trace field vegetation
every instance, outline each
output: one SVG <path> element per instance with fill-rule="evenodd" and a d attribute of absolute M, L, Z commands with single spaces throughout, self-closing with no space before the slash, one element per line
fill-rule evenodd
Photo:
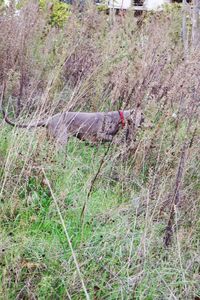
<path fill-rule="evenodd" d="M 180 6 L 168 7 L 162 12 L 148 13 L 136 18 L 132 12 L 112 18 L 91 4 L 81 8 L 77 5 L 66 7 L 66 18 L 55 16 L 55 3 L 48 5 L 30 1 L 23 4 L 17 14 L 12 8 L 1 6 L 0 25 L 0 73 L 1 103 L 12 119 L 19 123 L 47 117 L 61 111 L 107 111 L 142 107 L 146 121 L 139 129 L 132 127 L 127 137 L 127 128 L 121 130 L 110 144 L 92 144 L 71 138 L 66 148 L 57 152 L 52 141 L 46 137 L 45 129 L 25 130 L 8 126 L 1 115 L 0 124 L 0 299 L 133 299 L 142 300 L 187 299 L 200 300 L 200 157 L 199 144 L 200 54 L 198 45 L 192 46 L 192 24 L 187 18 L 187 49 L 182 41 L 182 22 Z"/>

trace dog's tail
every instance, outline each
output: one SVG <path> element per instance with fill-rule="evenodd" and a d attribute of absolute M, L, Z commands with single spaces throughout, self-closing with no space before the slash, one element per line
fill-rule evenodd
<path fill-rule="evenodd" d="M 9 119 L 5 111 L 1 108 L 3 116 L 4 119 L 6 123 L 14 127 L 21 128 L 29 128 L 29 129 L 37 127 L 45 127 L 46 125 L 46 121 L 44 120 L 39 121 L 31 122 L 28 124 L 19 124 L 14 122 Z"/>
<path fill-rule="evenodd" d="M 7 114 L 3 108 L 3 102 L 5 90 L 6 86 L 4 82 L 3 81 L 3 86 L 1 95 L 0 100 L 0 111 L 2 112 L 3 118 L 7 124 L 8 124 L 14 127 L 21 128 L 27 128 L 42 127 L 46 126 L 47 121 L 45 120 L 38 121 L 32 122 L 31 122 L 28 124 L 18 124 L 12 121 L 8 118 Z"/>

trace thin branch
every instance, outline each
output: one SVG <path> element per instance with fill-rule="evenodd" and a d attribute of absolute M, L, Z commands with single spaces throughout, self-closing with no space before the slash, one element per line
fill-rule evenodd
<path fill-rule="evenodd" d="M 97 171 L 93 177 L 91 181 L 89 189 L 87 194 L 86 199 L 83 205 L 83 207 L 81 213 L 81 219 L 84 225 L 84 218 L 85 214 L 88 201 L 92 191 L 97 178 L 98 178 L 98 176 L 100 172 L 105 161 L 105 159 L 109 151 L 111 144 L 110 142 L 103 156 L 100 161 L 99 168 L 98 167 Z"/>
<path fill-rule="evenodd" d="M 42 171 L 44 175 L 47 185 L 50 191 L 52 197 L 56 206 L 57 211 L 63 228 L 65 234 L 71 251 L 72 255 L 77 271 L 80 278 L 85 295 L 87 300 L 90 300 L 90 298 L 85 285 L 81 272 L 79 266 L 76 256 L 75 252 L 74 252 L 70 238 L 67 230 L 66 227 L 65 223 L 60 210 L 57 200 L 53 192 L 49 181 L 46 175 L 46 173 L 44 169 L 42 167 Z"/>

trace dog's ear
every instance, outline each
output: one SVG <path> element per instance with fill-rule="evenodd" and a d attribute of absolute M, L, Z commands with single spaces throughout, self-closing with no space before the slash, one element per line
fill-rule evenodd
<path fill-rule="evenodd" d="M 141 109 L 142 108 L 137 108 L 136 114 L 135 117 L 135 127 L 140 127 L 144 121 L 144 115 Z"/>

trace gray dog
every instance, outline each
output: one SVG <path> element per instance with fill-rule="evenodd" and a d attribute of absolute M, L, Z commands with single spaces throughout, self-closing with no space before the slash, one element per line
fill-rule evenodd
<path fill-rule="evenodd" d="M 96 112 L 92 113 L 82 112 L 67 112 L 59 113 L 53 116 L 41 121 L 31 122 L 28 124 L 16 124 L 9 120 L 5 112 L 3 112 L 4 118 L 7 123 L 13 126 L 21 128 L 27 128 L 46 127 L 48 136 L 53 137 L 58 145 L 65 146 L 67 142 L 69 136 L 74 136 L 82 140 L 90 141 L 94 143 L 97 142 L 106 142 L 111 141 L 121 127 L 123 128 L 127 122 L 134 124 L 135 127 L 139 127 L 144 120 L 143 115 L 140 109 L 137 109 L 135 112 L 130 110 L 121 111 L 103 112 Z"/>

